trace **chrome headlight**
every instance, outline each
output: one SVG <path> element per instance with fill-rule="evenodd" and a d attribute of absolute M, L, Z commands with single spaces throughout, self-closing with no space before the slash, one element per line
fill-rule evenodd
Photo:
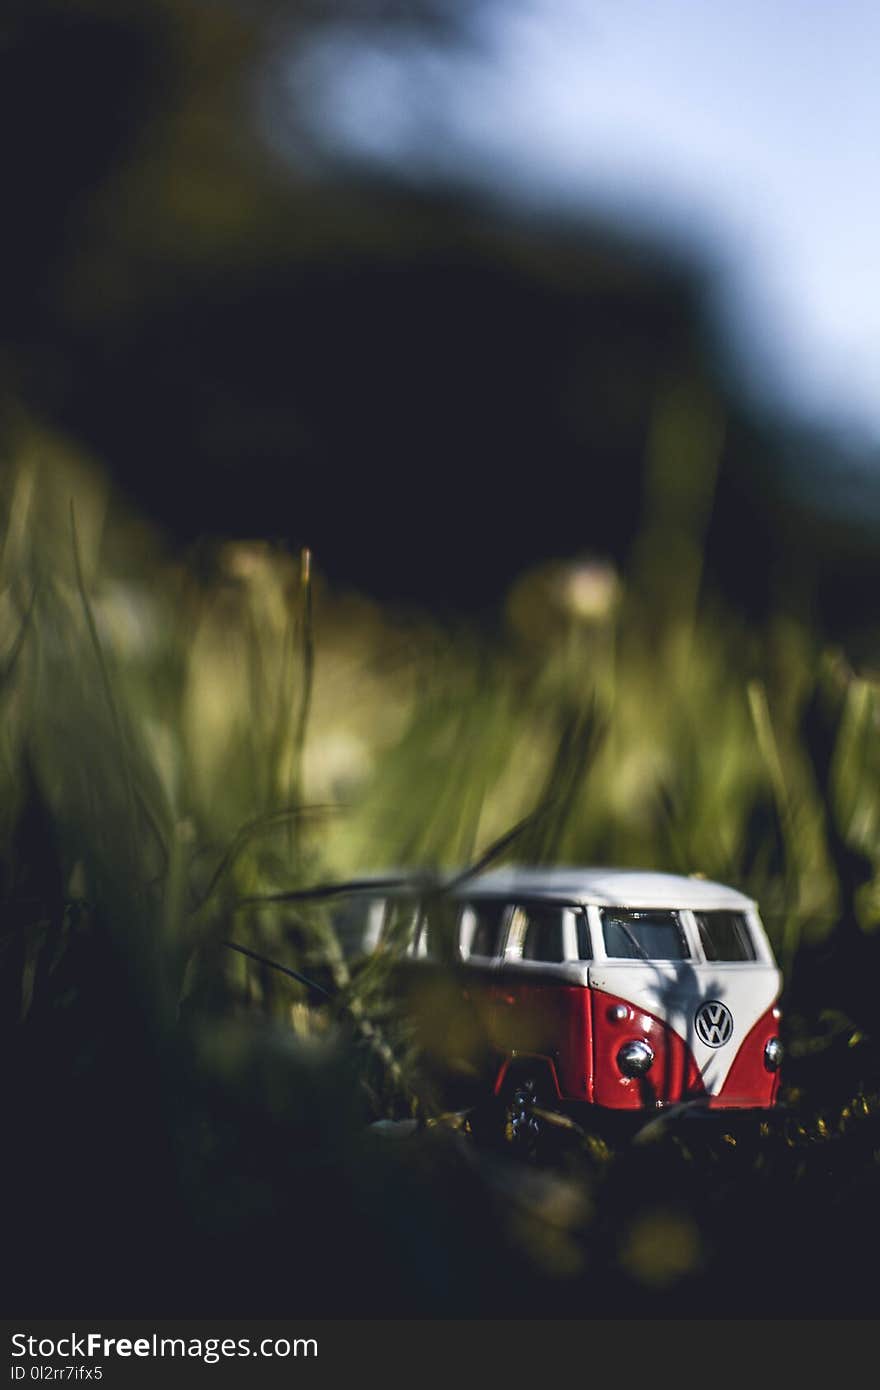
<path fill-rule="evenodd" d="M 764 1064 L 768 1071 L 773 1072 L 778 1070 L 782 1060 L 783 1054 L 783 1046 L 779 1037 L 773 1037 L 766 1043 L 764 1051 Z"/>
<path fill-rule="evenodd" d="M 625 1076 L 632 1077 L 644 1075 L 652 1066 L 654 1059 L 654 1051 L 646 1041 L 640 1040 L 633 1040 L 624 1044 L 617 1053 L 617 1063 L 620 1070 Z"/>

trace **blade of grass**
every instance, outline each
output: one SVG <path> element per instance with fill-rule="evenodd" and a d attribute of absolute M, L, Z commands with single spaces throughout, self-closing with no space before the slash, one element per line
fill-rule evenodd
<path fill-rule="evenodd" d="M 128 830 L 133 866 L 136 861 L 137 838 L 136 831 L 136 808 L 134 786 L 127 743 L 120 714 L 83 574 L 76 522 L 74 499 L 70 500 L 70 523 L 74 565 L 77 585 L 90 638 L 95 654 L 100 677 L 118 746 L 122 768 L 129 813 L 129 826 Z"/>
<path fill-rule="evenodd" d="M 786 890 L 787 908 L 783 926 L 782 945 L 786 969 L 790 971 L 797 943 L 800 897 L 800 874 L 796 854 L 797 837 L 790 797 L 764 685 L 756 679 L 748 682 L 747 691 L 749 707 L 760 751 L 768 771 L 786 843 Z"/>
<path fill-rule="evenodd" d="M 304 784 L 304 761 L 305 747 L 312 702 L 314 675 L 314 641 L 311 572 L 311 550 L 304 548 L 301 557 L 301 583 L 303 602 L 301 637 L 302 684 L 300 702 L 294 732 L 288 796 L 288 804 L 294 804 L 302 800 Z M 298 825 L 292 821 L 289 831 L 289 849 L 293 857 L 299 849 Z"/>
<path fill-rule="evenodd" d="M 25 642 L 26 637 L 31 624 L 38 592 L 38 586 L 35 582 L 26 609 L 17 633 L 0 673 L 0 690 L 4 687 L 10 680 Z"/>
<path fill-rule="evenodd" d="M 222 880 L 232 867 L 238 856 L 253 837 L 260 833 L 310 815 L 339 811 L 340 807 L 329 804 L 307 807 L 288 807 L 256 818 L 240 828 L 223 854 L 205 890 L 191 909 L 193 913 L 200 911 L 211 898 Z M 289 900 L 281 897 L 258 900 L 283 901 Z M 243 899 L 240 901 L 253 901 L 253 899 Z"/>

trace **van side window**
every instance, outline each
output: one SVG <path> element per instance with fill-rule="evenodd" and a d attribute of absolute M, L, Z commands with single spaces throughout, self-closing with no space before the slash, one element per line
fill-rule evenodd
<path fill-rule="evenodd" d="M 509 925 L 506 953 L 515 958 L 519 956 L 525 961 L 561 963 L 565 958 L 563 931 L 563 910 L 557 907 L 541 906 L 516 906 Z"/>
<path fill-rule="evenodd" d="M 421 906 L 413 944 L 408 953 L 420 958 L 450 961 L 455 959 L 459 911 L 456 903 L 442 894 L 428 899 Z"/>
<path fill-rule="evenodd" d="M 331 909 L 331 923 L 344 958 L 351 959 L 374 948 L 381 928 L 382 902 L 359 894 L 340 899 Z"/>
<path fill-rule="evenodd" d="M 382 941 L 386 945 L 406 951 L 411 954 L 416 941 L 421 917 L 420 906 L 415 898 L 389 898 L 385 907 L 382 931 Z"/>
<path fill-rule="evenodd" d="M 749 934 L 744 914 L 731 911 L 714 910 L 693 913 L 698 928 L 701 942 L 707 961 L 731 962 L 756 960 L 754 945 Z"/>
<path fill-rule="evenodd" d="M 506 907 L 502 902 L 490 900 L 478 901 L 464 905 L 462 916 L 461 943 L 461 954 L 463 958 L 478 957 L 490 958 L 499 954 L 501 929 Z"/>

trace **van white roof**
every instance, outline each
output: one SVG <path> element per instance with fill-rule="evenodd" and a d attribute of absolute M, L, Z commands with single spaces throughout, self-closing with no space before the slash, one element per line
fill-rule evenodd
<path fill-rule="evenodd" d="M 457 890 L 456 896 L 470 898 L 487 896 L 524 897 L 562 899 L 577 903 L 640 908 L 681 908 L 694 910 L 727 909 L 741 911 L 755 906 L 754 901 L 731 887 L 701 878 L 644 870 L 595 867 L 562 867 L 542 868 L 510 867 L 485 872 L 466 881 Z"/>

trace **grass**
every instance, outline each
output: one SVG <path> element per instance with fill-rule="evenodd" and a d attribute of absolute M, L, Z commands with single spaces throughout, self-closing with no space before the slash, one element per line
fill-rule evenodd
<path fill-rule="evenodd" d="M 677 488 L 678 511 L 656 505 L 624 576 L 598 560 L 557 561 L 521 578 L 494 622 L 451 629 L 332 591 L 309 560 L 257 542 L 218 545 L 206 570 L 171 556 L 57 440 L 36 438 L 6 470 L 0 585 L 0 640 L 3 1025 L 13 1075 L 9 1245 L 17 1308 L 72 1316 L 79 1312 L 448 1315 L 718 1314 L 871 1314 L 857 1270 L 877 1238 L 880 1080 L 875 988 L 880 910 L 880 682 L 783 613 L 756 628 L 700 587 L 700 535 L 711 500 L 711 468 L 696 478 L 716 433 L 700 426 Z M 478 1142 L 427 1085 L 385 961 L 351 976 L 333 932 L 327 900 L 306 891 L 372 869 L 417 868 L 424 873 L 472 863 L 490 850 L 529 862 L 608 862 L 706 873 L 757 896 L 787 979 L 785 1108 L 769 1121 L 641 1136 L 609 1127 L 566 1133 L 539 1167 Z M 365 1126 L 383 1115 L 420 1117 L 415 1137 L 393 1144 Z M 652 444 L 652 477 L 673 466 L 678 415 Z"/>

